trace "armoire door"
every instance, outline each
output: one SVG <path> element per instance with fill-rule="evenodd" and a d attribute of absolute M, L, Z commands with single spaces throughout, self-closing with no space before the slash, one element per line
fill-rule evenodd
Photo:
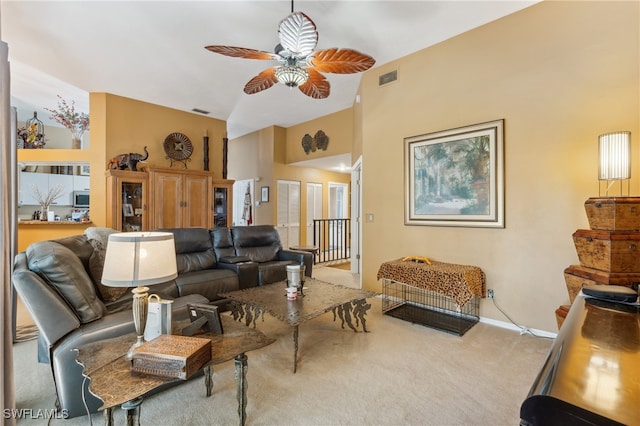
<path fill-rule="evenodd" d="M 183 214 L 184 217 L 182 226 L 188 228 L 192 227 L 209 228 L 213 226 L 213 218 L 211 214 L 212 208 L 212 198 L 213 194 L 210 191 L 211 186 L 210 177 L 201 175 L 184 175 Z"/>
<path fill-rule="evenodd" d="M 176 228 L 182 226 L 182 215 L 184 211 L 182 204 L 182 178 L 180 174 L 162 173 L 157 173 L 153 182 L 153 194 L 154 198 L 153 202 L 154 206 L 153 211 L 153 229 L 164 228 Z"/>

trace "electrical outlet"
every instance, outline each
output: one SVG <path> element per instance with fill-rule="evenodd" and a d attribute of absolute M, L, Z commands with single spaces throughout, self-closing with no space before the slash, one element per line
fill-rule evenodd
<path fill-rule="evenodd" d="M 488 289 L 487 292 L 487 296 L 489 299 L 493 299 L 494 297 L 494 290 L 492 289 Z"/>

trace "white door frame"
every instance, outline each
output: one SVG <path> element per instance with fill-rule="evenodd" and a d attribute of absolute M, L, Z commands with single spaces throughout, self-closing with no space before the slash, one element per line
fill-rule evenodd
<path fill-rule="evenodd" d="M 352 235 L 351 242 L 351 272 L 358 275 L 360 287 L 362 287 L 361 262 L 362 232 L 362 156 L 360 156 L 352 166 L 351 179 L 351 231 Z"/>

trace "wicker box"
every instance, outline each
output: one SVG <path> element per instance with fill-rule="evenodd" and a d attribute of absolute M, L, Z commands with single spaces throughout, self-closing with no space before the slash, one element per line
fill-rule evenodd
<path fill-rule="evenodd" d="M 618 285 L 633 288 L 635 283 L 640 283 L 640 273 L 614 273 L 599 270 L 578 265 L 571 265 L 564 270 L 564 276 L 571 304 L 583 286 L 596 284 L 605 285 Z"/>
<path fill-rule="evenodd" d="M 604 271 L 612 272 L 631 273 L 640 273 L 640 252 L 637 247 L 640 243 L 640 233 L 636 232 L 603 231 L 591 230 L 577 230 L 573 235 L 573 239 L 580 263 L 583 266 Z"/>
<path fill-rule="evenodd" d="M 211 347 L 211 341 L 208 339 L 175 335 L 161 335 L 156 338 L 142 345 L 134 350 L 133 355 L 132 368 L 134 372 L 186 380 L 210 361 L 212 356 Z"/>
<path fill-rule="evenodd" d="M 621 231 L 640 231 L 640 197 L 598 197 L 596 198 L 589 198 L 585 203 L 585 208 L 589 223 L 591 229 L 596 230 Z"/>

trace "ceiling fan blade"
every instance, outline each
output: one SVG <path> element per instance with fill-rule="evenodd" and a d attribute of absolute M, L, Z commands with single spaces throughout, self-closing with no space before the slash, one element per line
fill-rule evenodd
<path fill-rule="evenodd" d="M 313 53 L 307 60 L 308 64 L 321 72 L 325 72 L 343 74 L 348 74 L 366 71 L 375 64 L 375 60 L 370 56 L 351 49 L 332 48 L 318 51 Z"/>
<path fill-rule="evenodd" d="M 212 45 L 204 47 L 208 50 L 212 52 L 232 57 L 244 58 L 249 59 L 269 60 L 278 58 L 278 56 L 272 53 L 253 49 L 238 47 L 230 46 Z"/>
<path fill-rule="evenodd" d="M 245 85 L 244 90 L 245 94 L 254 94 L 267 89 L 278 83 L 278 81 L 274 73 L 276 67 L 272 67 L 263 71 L 252 79 Z"/>
<path fill-rule="evenodd" d="M 313 52 L 318 42 L 318 35 L 315 24 L 308 16 L 301 12 L 296 12 L 291 14 L 282 20 L 279 27 L 279 34 L 280 44 L 294 56 L 299 57 L 305 57 Z"/>
<path fill-rule="evenodd" d="M 328 97 L 330 93 L 330 84 L 328 80 L 321 74 L 313 68 L 308 68 L 309 76 L 307 82 L 299 86 L 300 91 L 306 95 L 315 99 L 323 99 Z"/>

